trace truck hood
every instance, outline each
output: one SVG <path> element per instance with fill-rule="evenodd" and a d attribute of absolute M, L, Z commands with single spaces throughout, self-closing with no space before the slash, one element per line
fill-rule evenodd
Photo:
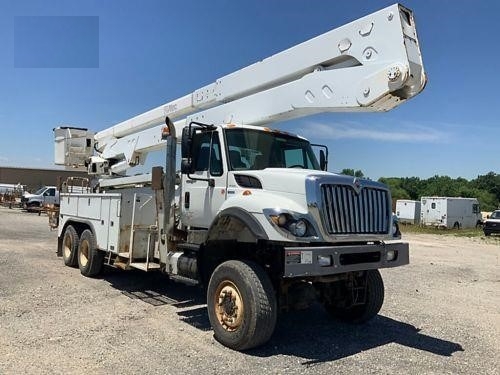
<path fill-rule="evenodd" d="M 263 190 L 278 192 L 284 192 L 305 195 L 305 181 L 308 179 L 312 179 L 320 177 L 329 177 L 333 179 L 338 183 L 350 184 L 354 181 L 354 176 L 348 176 L 322 171 L 291 168 L 267 168 L 263 170 L 258 170 L 235 172 L 235 176 L 239 174 L 255 177 L 261 182 Z"/>
<path fill-rule="evenodd" d="M 485 220 L 484 219 L 484 223 L 500 223 L 500 219 L 497 219 L 489 218 Z"/>

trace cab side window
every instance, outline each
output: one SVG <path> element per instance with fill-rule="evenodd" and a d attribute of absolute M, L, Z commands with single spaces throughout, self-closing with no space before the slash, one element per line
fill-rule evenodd
<path fill-rule="evenodd" d="M 43 195 L 46 196 L 55 196 L 55 189 L 53 188 L 46 190 Z"/>
<path fill-rule="evenodd" d="M 211 132 L 203 132 L 196 134 L 193 138 L 193 161 L 194 171 L 197 172 L 209 171 L 212 176 L 221 176 L 223 171 L 222 164 L 221 149 L 218 134 L 217 132 L 213 131 Z"/>

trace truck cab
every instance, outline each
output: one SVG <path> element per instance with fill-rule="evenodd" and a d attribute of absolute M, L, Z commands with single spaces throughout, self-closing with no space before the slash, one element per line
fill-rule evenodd
<path fill-rule="evenodd" d="M 180 218 L 185 228 L 195 228 L 208 234 L 217 216 L 223 216 L 225 210 L 240 211 L 252 224 L 246 224 L 252 228 L 261 227 L 268 240 L 307 243 L 314 242 L 347 241 L 371 239 L 390 240 L 395 239 L 390 208 L 391 197 L 387 187 L 377 182 L 339 175 L 323 171 L 327 160 L 323 157 L 318 161 L 308 140 L 293 134 L 267 128 L 231 124 L 217 127 L 201 127 L 183 133 L 183 170 L 181 187 Z M 342 211 L 350 211 L 349 215 L 338 213 L 334 206 L 340 206 Z"/>
<path fill-rule="evenodd" d="M 39 208 L 45 205 L 59 205 L 59 191 L 57 187 L 53 186 L 43 186 L 34 193 L 24 193 L 21 200 L 25 209 L 30 210 L 34 208 Z"/>
<path fill-rule="evenodd" d="M 286 191 L 289 187 L 285 177 L 291 174 L 300 179 L 312 170 L 320 171 L 320 167 L 309 142 L 305 139 L 291 134 L 255 126 L 239 126 L 231 123 L 230 125 L 204 128 L 199 127 L 193 131 L 190 139 L 184 139 L 183 144 L 190 143 L 191 149 L 183 148 L 184 164 L 182 183 L 183 188 L 182 221 L 188 226 L 208 228 L 219 211 L 227 206 L 244 192 L 249 195 L 251 190 L 256 194 L 268 189 L 272 191 Z M 207 193 L 210 198 L 210 209 L 207 210 Z M 184 137 L 189 133 L 185 132 Z"/>

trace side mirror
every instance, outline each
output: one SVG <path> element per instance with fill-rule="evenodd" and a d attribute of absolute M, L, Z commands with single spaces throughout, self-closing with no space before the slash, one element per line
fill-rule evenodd
<path fill-rule="evenodd" d="M 326 145 L 316 144 L 311 144 L 312 147 L 316 147 L 320 148 L 319 153 L 319 159 L 320 169 L 323 171 L 327 171 L 328 167 L 328 148 Z"/>
<path fill-rule="evenodd" d="M 187 159 L 191 157 L 191 153 L 192 141 L 195 130 L 189 126 L 184 128 L 183 128 L 182 132 L 181 145 L 181 155 L 183 159 Z"/>
<path fill-rule="evenodd" d="M 324 150 L 320 150 L 320 154 L 319 152 L 320 158 L 320 168 L 322 171 L 326 171 L 327 166 L 326 161 L 326 156 Z"/>

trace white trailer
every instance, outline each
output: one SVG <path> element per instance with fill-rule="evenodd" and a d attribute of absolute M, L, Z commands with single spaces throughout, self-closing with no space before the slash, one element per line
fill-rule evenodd
<path fill-rule="evenodd" d="M 0 194 L 15 194 L 22 195 L 24 191 L 25 187 L 19 183 L 17 184 L 12 184 L 0 183 Z"/>
<path fill-rule="evenodd" d="M 433 226 L 443 228 L 473 228 L 482 222 L 482 216 L 479 203 L 476 198 L 448 197 L 421 197 L 421 224 L 425 226 Z"/>
<path fill-rule="evenodd" d="M 276 122 L 322 112 L 377 112 L 390 110 L 421 92 L 426 82 L 412 11 L 395 4 L 225 76 L 189 94 L 97 133 L 66 126 L 55 129 L 55 156 L 57 164 L 86 167 L 96 180 L 87 193 L 61 192 L 58 238 L 58 251 L 67 266 L 78 266 L 83 276 L 96 276 L 105 264 L 126 269 L 159 270 L 174 278 L 195 281 L 206 287 L 208 315 L 218 341 L 238 351 L 265 343 L 274 332 L 278 311 L 306 305 L 318 297 L 332 316 L 346 321 L 363 322 L 378 314 L 384 300 L 384 285 L 378 269 L 401 266 L 409 263 L 409 245 L 400 239 L 397 227 L 392 219 L 390 189 L 381 183 L 327 172 L 326 146 L 319 150 L 319 162 L 310 143 L 302 137 L 266 127 Z M 144 163 L 148 151 L 166 149 L 165 167 L 154 167 L 151 174 L 124 176 L 128 168 Z M 181 143 L 181 161 L 177 159 L 176 144 Z M 176 172 L 177 160 L 182 171 Z"/>
<path fill-rule="evenodd" d="M 410 224 L 417 225 L 420 223 L 421 209 L 421 202 L 419 201 L 402 199 L 396 201 L 396 215 L 398 218 L 398 222 L 402 224 Z"/>

